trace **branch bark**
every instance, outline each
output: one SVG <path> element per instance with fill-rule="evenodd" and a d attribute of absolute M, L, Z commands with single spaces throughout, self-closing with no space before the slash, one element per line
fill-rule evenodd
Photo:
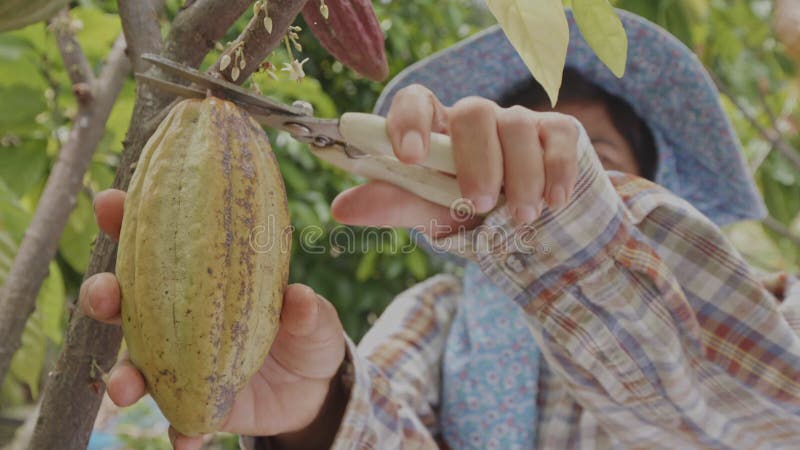
<path fill-rule="evenodd" d="M 265 13 L 263 9 L 251 19 L 246 28 L 234 42 L 231 48 L 235 48 L 242 44 L 246 65 L 241 71 L 236 81 L 231 80 L 230 69 L 225 70 L 226 74 L 222 74 L 227 80 L 241 83 L 259 68 L 261 62 L 276 48 L 281 45 L 283 38 L 287 30 L 301 10 L 307 0 L 270 0 L 269 5 L 269 15 L 273 22 L 273 32 L 268 34 L 263 24 Z M 209 71 L 213 73 L 220 74 L 218 61 Z M 229 53 L 230 58 L 234 56 Z"/>
<path fill-rule="evenodd" d="M 89 85 L 94 82 L 94 76 L 87 60 L 71 28 L 71 19 L 67 8 L 64 8 L 50 21 L 49 25 L 54 32 L 64 66 L 67 70 L 71 80 L 73 87 L 81 85 Z"/>
<path fill-rule="evenodd" d="M 31 223 L 26 232 L 0 295 L 0 336 L 5 337 L 0 344 L 0 380 L 4 379 L 14 352 L 18 349 L 27 319 L 35 308 L 35 301 L 42 283 L 47 276 L 49 263 L 55 255 L 59 240 L 82 187 L 83 178 L 95 149 L 104 134 L 106 122 L 130 67 L 129 63 L 124 54 L 125 44 L 124 38 L 118 38 L 106 64 L 103 78 L 94 80 L 85 57 L 68 26 L 64 25 L 69 19 L 65 10 L 54 19 L 56 37 L 78 100 L 78 110 L 68 139 L 61 149 L 58 158 L 49 177 Z"/>
<path fill-rule="evenodd" d="M 247 9 L 253 5 L 253 0 L 195 0 L 180 13 L 175 19 L 165 43 L 163 56 L 196 68 L 208 52 L 230 27 Z"/>
<path fill-rule="evenodd" d="M 84 316 L 76 307 L 61 353 L 44 389 L 41 410 L 30 449 L 57 448 L 77 449 L 86 447 L 105 387 L 101 377 L 114 364 L 121 340 L 121 328 L 98 323 Z M 166 78 L 156 67 L 146 69 L 139 59 L 142 53 L 161 53 L 168 58 L 196 67 L 208 52 L 246 8 L 252 6 L 252 0 L 196 0 L 178 14 L 162 48 L 160 40 L 142 37 L 146 34 L 154 36 L 158 26 L 152 14 L 142 13 L 150 10 L 138 5 L 142 0 L 118 0 L 124 35 L 134 44 L 129 54 L 142 70 L 148 70 L 152 75 Z M 113 187 L 126 190 L 142 149 L 156 128 L 163 111 L 173 99 L 171 95 L 155 90 L 145 83 L 138 84 L 136 100 L 129 130 L 123 144 L 124 149 Z M 245 33 L 250 51 L 247 57 L 256 63 L 243 72 L 239 81 L 243 81 L 258 67 L 258 63 L 273 49 L 280 44 L 282 32 L 269 36 L 256 32 L 249 25 Z M 98 238 L 85 276 L 113 271 L 116 257 L 116 243 L 102 233 Z M 286 29 L 300 10 L 305 0 L 271 0 L 271 13 L 274 23 Z"/>
<path fill-rule="evenodd" d="M 151 66 L 140 58 L 142 54 L 155 49 L 160 50 L 162 46 L 161 33 L 159 22 L 159 15 L 164 8 L 165 0 L 154 0 L 150 1 L 121 1 L 118 5 L 119 13 L 124 34 L 128 43 L 127 54 L 132 63 L 135 72 L 143 73 Z"/>

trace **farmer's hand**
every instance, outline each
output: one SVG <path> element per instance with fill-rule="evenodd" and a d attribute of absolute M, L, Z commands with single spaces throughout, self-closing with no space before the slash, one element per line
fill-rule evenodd
<path fill-rule="evenodd" d="M 306 286 L 295 284 L 286 289 L 278 333 L 263 366 L 250 382 L 237 396 L 230 414 L 222 430 L 245 435 L 262 436 L 283 435 L 285 445 L 306 448 L 319 445 L 306 440 L 310 436 L 317 440 L 331 438 L 338 427 L 337 414 L 342 411 L 346 402 L 342 393 L 328 395 L 331 382 L 344 358 L 345 346 L 342 325 L 333 306 Z M 79 304 L 84 314 L 103 322 L 120 325 L 120 289 L 114 274 L 102 273 L 90 277 L 81 286 Z M 146 394 L 144 378 L 125 355 L 111 370 L 108 385 L 108 395 L 118 406 L 129 406 Z M 99 227 L 113 238 L 118 239 L 121 225 L 125 192 L 109 189 L 98 194 L 95 200 L 95 214 Z M 176 449 L 199 449 L 202 441 L 200 437 L 192 438 L 177 435 L 171 430 L 171 439 Z M 317 417 L 324 405 L 326 413 L 322 419 L 332 423 L 324 423 Z"/>
<path fill-rule="evenodd" d="M 475 97 L 465 98 L 451 107 L 444 107 L 430 90 L 420 85 L 413 85 L 400 90 L 393 100 L 387 119 L 387 131 L 398 159 L 407 163 L 420 163 L 426 158 L 431 131 L 451 135 L 458 182 L 463 196 L 472 201 L 478 214 L 486 213 L 495 206 L 502 186 L 511 212 L 518 223 L 532 222 L 538 217 L 545 202 L 553 210 L 565 205 L 570 197 L 577 177 L 577 152 L 578 132 L 571 118 L 562 114 L 537 112 L 521 107 L 502 108 L 489 100 Z M 395 186 L 381 182 L 370 182 L 341 193 L 332 203 L 333 216 L 340 222 L 354 225 L 416 227 L 421 226 L 430 234 L 429 224 L 460 225 L 447 208 L 436 205 Z M 479 225 L 476 219 L 471 225 Z"/>

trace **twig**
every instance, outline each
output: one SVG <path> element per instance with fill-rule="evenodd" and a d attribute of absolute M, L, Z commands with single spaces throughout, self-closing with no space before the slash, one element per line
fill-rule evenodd
<path fill-rule="evenodd" d="M 767 228 L 776 233 L 786 238 L 790 241 L 796 246 L 800 247 L 800 236 L 794 233 L 787 227 L 782 223 L 776 219 L 770 216 L 769 216 L 762 220 L 762 222 Z"/>
<path fill-rule="evenodd" d="M 773 124 L 777 124 L 778 118 L 776 114 L 772 110 L 770 106 L 767 101 L 767 92 L 771 92 L 768 85 L 766 89 L 765 89 L 757 96 L 760 103 L 769 120 Z"/>
<path fill-rule="evenodd" d="M 53 31 L 56 37 L 56 41 L 65 67 L 67 70 L 73 85 L 73 90 L 81 88 L 88 90 L 89 86 L 94 82 L 94 76 L 87 60 L 79 44 L 75 38 L 72 21 L 67 8 L 60 11 L 50 22 L 49 26 Z M 86 100 L 79 96 L 78 100 Z"/>
<path fill-rule="evenodd" d="M 281 45 L 283 37 L 291 24 L 304 5 L 307 0 L 271 0 L 269 4 L 269 15 L 272 20 L 273 32 L 268 34 L 263 24 L 265 13 L 263 9 L 251 19 L 245 29 L 232 44 L 231 48 L 242 46 L 246 64 L 234 82 L 241 83 L 257 70 L 261 62 L 276 48 Z M 219 74 L 219 61 L 208 71 Z M 227 80 L 231 78 L 226 75 Z M 231 70 L 226 70 L 229 74 Z"/>
<path fill-rule="evenodd" d="M 800 170 L 800 156 L 782 136 L 780 132 L 776 130 L 774 126 L 769 130 L 762 126 L 758 121 L 744 106 L 723 82 L 714 75 L 713 79 L 720 92 L 727 96 L 751 125 L 764 139 L 768 141 L 773 148 L 779 151 L 798 170 Z"/>
<path fill-rule="evenodd" d="M 124 54 L 125 43 L 122 37 L 118 38 L 112 50 L 104 71 L 104 77 L 96 80 L 86 68 L 86 60 L 70 29 L 61 25 L 70 19 L 63 11 L 53 21 L 57 40 L 79 100 L 78 108 L 68 140 L 63 146 L 46 184 L 32 221 L 25 234 L 0 295 L 0 336 L 4 337 L 0 345 L 0 379 L 4 379 L 12 357 L 20 344 L 26 321 L 35 308 L 35 301 L 43 280 L 47 277 L 49 264 L 55 254 L 59 240 L 82 187 L 82 181 L 96 147 L 105 133 L 105 124 L 131 65 Z"/>

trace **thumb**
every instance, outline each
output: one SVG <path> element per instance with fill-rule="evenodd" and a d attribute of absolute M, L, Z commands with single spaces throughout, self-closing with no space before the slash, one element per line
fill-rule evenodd
<path fill-rule="evenodd" d="M 308 378 L 327 379 L 335 374 L 344 357 L 345 347 L 343 329 L 334 306 L 308 287 L 300 284 L 293 284 L 286 289 L 279 330 L 270 352 L 272 357 L 284 367 L 298 375 Z"/>
<path fill-rule="evenodd" d="M 339 194 L 334 200 L 331 206 L 331 211 L 335 220 L 348 225 L 365 226 L 414 228 L 431 237 L 442 237 L 473 228 L 480 224 L 481 218 L 473 215 L 474 211 L 463 214 L 459 211 L 434 204 L 394 185 L 379 181 L 373 181 L 351 188 Z"/>

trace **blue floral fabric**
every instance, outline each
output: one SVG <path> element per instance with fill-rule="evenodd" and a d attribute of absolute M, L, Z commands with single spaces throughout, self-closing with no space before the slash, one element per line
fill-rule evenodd
<path fill-rule="evenodd" d="M 465 295 L 450 330 L 443 363 L 443 371 L 441 425 L 444 438 L 452 449 L 533 449 L 536 441 L 536 398 L 540 357 L 538 347 L 527 327 L 519 306 L 494 286 L 475 263 L 465 266 L 464 289 Z"/>

